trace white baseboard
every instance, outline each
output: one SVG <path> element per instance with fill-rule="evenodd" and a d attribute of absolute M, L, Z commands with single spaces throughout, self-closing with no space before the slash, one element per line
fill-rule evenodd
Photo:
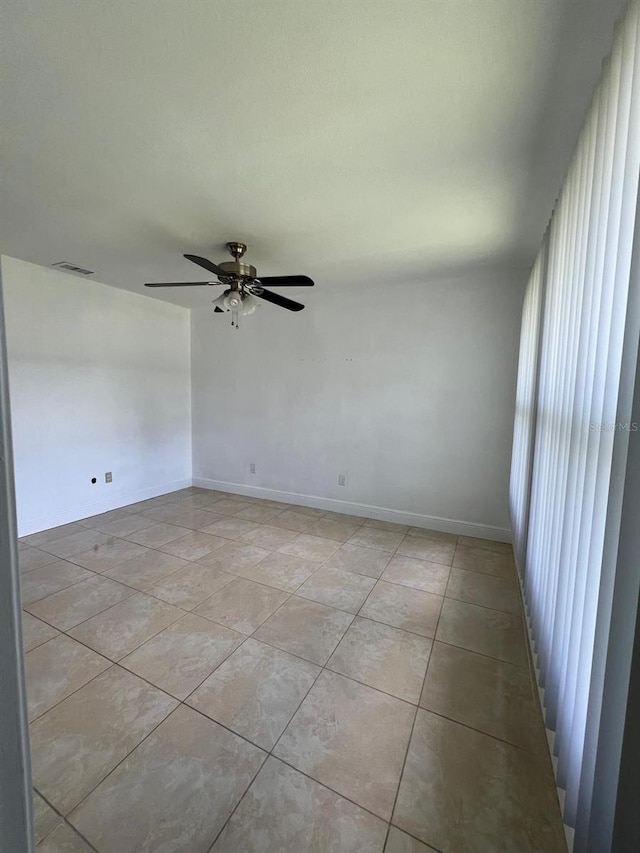
<path fill-rule="evenodd" d="M 193 477 L 193 486 L 271 500 L 290 504 L 322 509 L 335 512 L 430 529 L 453 534 L 476 537 L 511 543 L 511 531 L 505 528 L 452 519 L 429 516 L 421 514 L 324 497 L 308 495 L 210 479 Z"/>
<path fill-rule="evenodd" d="M 174 491 L 192 486 L 191 477 L 180 480 L 130 492 L 121 492 L 114 494 L 111 498 L 94 503 L 71 506 L 46 515 L 27 519 L 18 518 L 18 536 L 20 537 L 65 524 L 125 506 Z"/>

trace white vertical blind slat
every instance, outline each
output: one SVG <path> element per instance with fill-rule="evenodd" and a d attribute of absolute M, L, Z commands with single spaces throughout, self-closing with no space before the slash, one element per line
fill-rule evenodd
<path fill-rule="evenodd" d="M 554 733 L 558 785 L 566 789 L 564 817 L 567 824 L 576 825 L 580 791 L 585 789 L 583 757 L 587 716 L 601 691 L 594 689 L 592 667 L 597 620 L 602 618 L 601 571 L 609 505 L 610 481 L 640 167 L 640 83 L 639 0 L 633 0 L 616 32 L 611 57 L 603 66 L 603 73 L 529 283 L 524 302 L 513 453 L 510 504 L 515 549 L 535 651 L 540 685 L 544 688 L 545 723 Z"/>

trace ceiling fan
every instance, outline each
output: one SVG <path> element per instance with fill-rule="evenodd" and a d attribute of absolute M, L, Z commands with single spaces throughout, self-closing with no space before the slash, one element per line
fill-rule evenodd
<path fill-rule="evenodd" d="M 190 282 L 145 283 L 145 287 L 180 287 L 189 286 L 226 285 L 225 291 L 213 301 L 215 313 L 232 312 L 232 325 L 238 326 L 238 315 L 247 315 L 253 313 L 259 305 L 256 297 L 291 311 L 301 311 L 305 305 L 265 289 L 265 286 L 314 286 L 313 280 L 306 276 L 290 276 L 258 277 L 256 268 L 240 260 L 248 248 L 245 244 L 238 242 L 226 242 L 226 247 L 234 260 L 222 263 L 217 265 L 205 258 L 185 253 L 185 258 L 216 275 L 217 280 Z"/>

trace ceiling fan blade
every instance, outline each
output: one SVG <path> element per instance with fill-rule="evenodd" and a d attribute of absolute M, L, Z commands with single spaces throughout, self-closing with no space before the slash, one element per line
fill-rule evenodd
<path fill-rule="evenodd" d="M 226 313 L 220 307 L 216 306 L 214 309 L 214 313 Z"/>
<path fill-rule="evenodd" d="M 185 254 L 184 257 L 207 270 L 219 276 L 229 276 L 230 274 L 207 259 L 199 256 L 189 254 Z"/>
<path fill-rule="evenodd" d="M 279 294 L 273 293 L 269 291 L 261 289 L 260 293 L 256 287 L 256 291 L 252 291 L 254 295 L 280 307 L 286 308 L 291 311 L 301 311 L 305 306 L 299 303 L 289 299 Z"/>
<path fill-rule="evenodd" d="M 167 282 L 165 283 L 146 283 L 145 286 L 148 287 L 165 287 L 188 286 L 202 286 L 209 285 L 213 282 Z M 217 282 L 215 282 L 212 284 L 217 284 Z"/>
<path fill-rule="evenodd" d="M 307 276 L 301 275 L 299 276 L 286 276 L 264 277 L 259 277 L 258 281 L 263 285 L 267 287 L 280 286 L 314 286 L 314 281 Z"/>

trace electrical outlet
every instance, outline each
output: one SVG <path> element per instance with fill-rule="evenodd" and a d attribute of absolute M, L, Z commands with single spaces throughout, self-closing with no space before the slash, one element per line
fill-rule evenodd
<path fill-rule="evenodd" d="M 346 484 L 346 476 L 343 474 L 339 474 L 338 479 L 338 485 L 341 486 L 345 486 Z"/>
<path fill-rule="evenodd" d="M 250 472 L 251 474 L 255 474 L 256 472 L 256 466 L 254 462 L 250 463 Z"/>
<path fill-rule="evenodd" d="M 105 475 L 105 483 L 112 483 L 112 472 L 106 472 Z"/>

